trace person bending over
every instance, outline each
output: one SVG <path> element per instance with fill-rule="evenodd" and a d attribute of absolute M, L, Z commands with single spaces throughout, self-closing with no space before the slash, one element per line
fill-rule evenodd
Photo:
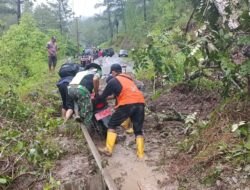
<path fill-rule="evenodd" d="M 111 95 L 114 94 L 117 101 L 116 109 L 111 118 L 108 125 L 108 130 L 107 134 L 106 145 L 104 148 L 100 147 L 98 149 L 100 152 L 108 156 L 111 156 L 117 136 L 116 132 L 116 128 L 122 124 L 126 119 L 130 118 L 133 124 L 133 128 L 136 140 L 137 150 L 137 155 L 140 159 L 144 157 L 144 140 L 142 128 L 143 128 L 144 117 L 145 113 L 144 114 L 145 101 L 143 95 L 134 82 L 131 77 L 125 74 L 122 74 L 122 67 L 118 64 L 112 64 L 110 73 L 111 73 L 113 77 L 108 83 L 103 92 L 98 98 L 105 99 Z"/>

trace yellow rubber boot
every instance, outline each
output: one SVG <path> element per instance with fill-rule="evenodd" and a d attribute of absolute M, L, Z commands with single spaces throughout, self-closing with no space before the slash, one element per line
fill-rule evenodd
<path fill-rule="evenodd" d="M 112 131 L 108 131 L 107 133 L 106 146 L 105 148 L 98 148 L 99 152 L 100 152 L 106 155 L 107 156 L 112 156 L 112 152 L 114 147 L 117 136 L 117 134 L 116 133 Z"/>
<path fill-rule="evenodd" d="M 126 128 L 126 133 L 129 134 L 133 134 L 134 132 L 133 128 L 131 126 L 131 120 L 129 117 L 128 119 L 124 121 L 121 125 L 125 130 Z"/>
<path fill-rule="evenodd" d="M 131 119 L 129 118 L 125 120 L 121 125 L 124 129 L 129 129 L 129 128 L 131 124 Z"/>
<path fill-rule="evenodd" d="M 144 156 L 144 140 L 143 136 L 139 136 L 137 137 L 136 138 L 137 152 L 138 159 L 139 158 L 143 158 Z"/>
<path fill-rule="evenodd" d="M 134 132 L 134 131 L 132 127 L 126 130 L 127 135 L 128 134 L 133 134 Z"/>

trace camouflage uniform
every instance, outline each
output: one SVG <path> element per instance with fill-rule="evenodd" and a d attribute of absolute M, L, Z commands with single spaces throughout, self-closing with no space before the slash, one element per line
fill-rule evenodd
<path fill-rule="evenodd" d="M 91 122 L 93 114 L 93 109 L 90 94 L 88 90 L 84 86 L 80 85 L 69 85 L 68 90 L 68 92 L 69 96 L 73 98 L 75 102 L 78 106 L 79 113 L 81 118 L 87 126 L 88 125 L 91 123 Z"/>

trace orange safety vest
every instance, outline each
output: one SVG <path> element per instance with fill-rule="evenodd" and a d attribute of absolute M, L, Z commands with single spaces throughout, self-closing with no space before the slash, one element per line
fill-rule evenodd
<path fill-rule="evenodd" d="M 118 97 L 117 98 L 117 104 L 116 108 L 122 105 L 132 104 L 137 103 L 145 103 L 145 101 L 143 95 L 140 90 L 139 90 L 134 82 L 130 76 L 124 74 L 120 74 L 116 76 L 116 78 L 120 83 L 122 87 L 122 89 Z"/>

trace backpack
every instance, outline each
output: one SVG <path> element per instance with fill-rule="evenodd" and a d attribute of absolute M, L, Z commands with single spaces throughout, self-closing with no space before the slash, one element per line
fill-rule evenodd
<path fill-rule="evenodd" d="M 79 66 L 77 64 L 71 63 L 67 63 L 63 64 L 59 70 L 59 72 L 58 73 L 61 78 L 67 77 L 70 76 L 75 76 L 76 74 L 79 70 Z"/>

